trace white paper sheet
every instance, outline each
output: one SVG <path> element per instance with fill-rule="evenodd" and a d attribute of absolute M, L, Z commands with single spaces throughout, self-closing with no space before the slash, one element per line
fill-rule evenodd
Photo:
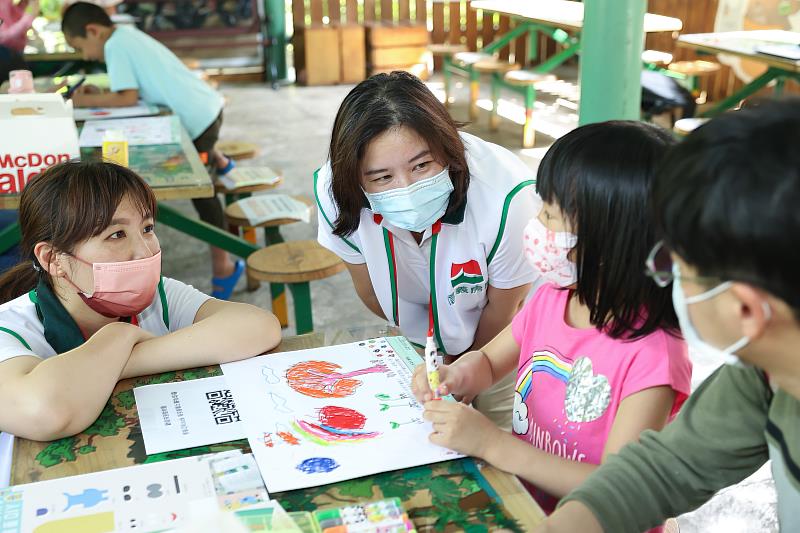
<path fill-rule="evenodd" d="M 210 509 L 234 510 L 250 505 L 258 505 L 269 501 L 269 495 L 264 488 L 252 457 L 237 450 L 223 453 L 141 465 L 11 487 L 0 490 L 0 532 L 125 531 L 142 532 L 163 530 L 193 524 L 196 516 Z M 248 480 L 239 484 L 238 488 L 247 487 L 233 494 L 220 486 L 220 481 L 234 473 L 250 473 Z M 227 469 L 221 471 L 219 464 L 227 464 Z"/>
<path fill-rule="evenodd" d="M 234 402 L 224 376 L 144 386 L 133 388 L 147 455 L 240 439 L 245 438 L 245 430 Z"/>
<path fill-rule="evenodd" d="M 248 438 L 268 490 L 277 492 L 321 485 L 390 470 L 412 467 L 456 458 L 461 455 L 430 443 L 431 424 L 422 420 L 422 407 L 414 398 L 410 389 L 412 368 L 423 361 L 403 337 L 372 339 L 356 343 L 262 356 L 223 365 L 222 369 L 245 422 Z"/>
<path fill-rule="evenodd" d="M 238 204 L 251 224 L 256 225 L 270 220 L 287 219 L 293 219 L 300 220 L 307 223 L 310 221 L 310 206 L 287 195 L 281 194 L 270 194 L 266 195 L 257 195 L 247 198 L 239 200 Z"/>
<path fill-rule="evenodd" d="M 92 108 L 74 108 L 74 120 L 79 121 L 116 119 L 157 115 L 160 112 L 157 106 L 147 104 L 140 100 L 138 104 L 134 106 L 102 108 L 104 107 Z"/>
<path fill-rule="evenodd" d="M 95 147 L 102 146 L 103 138 L 106 131 L 111 130 L 122 130 L 129 145 L 176 144 L 180 142 L 180 124 L 176 116 L 159 116 L 150 117 L 86 121 L 80 134 L 79 143 L 81 147 Z"/>

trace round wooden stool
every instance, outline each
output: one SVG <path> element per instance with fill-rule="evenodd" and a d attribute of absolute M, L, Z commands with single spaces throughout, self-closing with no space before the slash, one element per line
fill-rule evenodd
<path fill-rule="evenodd" d="M 470 52 L 466 51 L 464 52 L 460 52 L 453 54 L 453 63 L 462 66 L 470 66 L 482 60 L 494 60 L 494 55 L 478 52 Z"/>
<path fill-rule="evenodd" d="M 257 145 L 248 142 L 238 141 L 218 141 L 215 148 L 235 160 L 247 159 L 255 157 L 258 149 Z"/>
<path fill-rule="evenodd" d="M 721 69 L 720 63 L 702 60 L 695 60 L 693 61 L 680 61 L 672 63 L 667 67 L 670 71 L 684 76 L 688 81 L 691 92 L 697 104 L 704 104 L 707 100 L 707 95 L 706 91 L 700 89 L 699 79 L 713 74 Z"/>
<path fill-rule="evenodd" d="M 524 148 L 532 148 L 535 143 L 535 129 L 533 125 L 533 111 L 537 86 L 542 83 L 557 81 L 557 77 L 549 73 L 540 73 L 535 71 L 514 69 L 504 73 L 502 79 L 503 83 L 523 95 L 525 104 L 525 121 L 523 125 L 523 139 L 522 144 Z M 492 96 L 493 108 L 490 117 L 490 130 L 498 129 L 499 121 L 497 111 L 500 83 L 499 78 L 495 77 L 492 81 Z"/>
<path fill-rule="evenodd" d="M 687 118 L 683 118 L 676 121 L 673 127 L 673 132 L 680 137 L 688 136 L 690 133 L 710 120 L 709 118 L 697 118 L 689 117 Z"/>
<path fill-rule="evenodd" d="M 453 56 L 454 55 L 460 53 L 468 52 L 468 46 L 461 44 L 441 43 L 427 44 L 427 50 L 435 57 Z"/>
<path fill-rule="evenodd" d="M 510 70 L 505 73 L 503 78 L 505 82 L 512 85 L 525 87 L 531 85 L 535 86 L 540 83 L 556 81 L 557 77 L 553 74 L 547 73 L 540 73 L 529 70 Z"/>
<path fill-rule="evenodd" d="M 642 52 L 641 58 L 643 62 L 658 67 L 665 67 L 671 63 L 673 59 L 673 55 L 669 53 L 655 50 L 646 50 Z"/>
<path fill-rule="evenodd" d="M 309 282 L 330 277 L 344 270 L 345 266 L 340 258 L 320 245 L 314 239 L 281 243 L 269 246 L 250 255 L 247 259 L 247 270 L 249 275 L 256 279 L 274 284 L 287 284 L 292 294 L 294 301 L 297 334 L 307 333 L 313 330 L 312 306 Z"/>
<path fill-rule="evenodd" d="M 482 74 L 487 74 L 500 73 L 504 74 L 511 71 L 520 69 L 520 65 L 492 58 L 490 59 L 482 59 L 476 62 L 472 65 L 473 69 Z"/>
<path fill-rule="evenodd" d="M 688 76 L 702 76 L 709 75 L 720 70 L 721 67 L 719 63 L 702 60 L 696 60 L 692 61 L 680 61 L 669 64 L 668 69 L 671 71 Z"/>

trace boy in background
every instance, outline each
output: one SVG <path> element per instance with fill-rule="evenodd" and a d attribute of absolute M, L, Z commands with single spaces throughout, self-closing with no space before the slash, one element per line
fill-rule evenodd
<path fill-rule="evenodd" d="M 116 26 L 102 7 L 88 2 L 78 2 L 68 6 L 63 15 L 62 30 L 68 44 L 83 55 L 84 59 L 106 62 L 110 83 L 110 92 L 100 92 L 96 87 L 82 86 L 73 95 L 74 105 L 84 107 L 105 107 L 134 106 L 141 99 L 148 103 L 166 106 L 178 117 L 192 139 L 198 152 L 207 154 L 209 163 L 219 176 L 228 173 L 234 166 L 233 160 L 214 149 L 222 123 L 223 98 L 206 83 L 198 78 L 164 45 L 132 26 Z M 234 262 L 225 250 L 211 247 L 213 296 L 227 301 L 244 269 L 244 262 L 240 260 Z M 192 200 L 201 220 L 224 230 L 224 212 L 221 202 L 215 197 Z"/>

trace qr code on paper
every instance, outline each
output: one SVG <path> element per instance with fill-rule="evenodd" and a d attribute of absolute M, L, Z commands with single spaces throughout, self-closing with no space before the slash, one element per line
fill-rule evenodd
<path fill-rule="evenodd" d="M 219 390 L 205 393 L 213 417 L 217 425 L 228 424 L 240 421 L 240 416 L 236 407 L 230 390 Z"/>

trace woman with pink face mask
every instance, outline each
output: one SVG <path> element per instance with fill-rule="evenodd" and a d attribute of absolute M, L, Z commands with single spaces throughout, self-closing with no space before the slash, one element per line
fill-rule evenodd
<path fill-rule="evenodd" d="M 608 122 L 580 127 L 556 141 L 538 168 L 537 190 L 544 203 L 524 231 L 525 255 L 545 281 L 507 328 L 480 350 L 467 353 L 454 364 L 440 368 L 440 394 L 454 393 L 467 401 L 491 385 L 493 379 L 517 368 L 512 433 L 502 433 L 479 413 L 463 404 L 430 400 L 431 396 L 423 367 L 417 369 L 413 385 L 417 398 L 426 401 L 424 418 L 433 422 L 432 442 L 481 458 L 501 469 L 518 475 L 546 512 L 552 511 L 557 501 L 579 485 L 602 462 L 647 429 L 661 429 L 677 411 L 690 392 L 691 367 L 672 304 L 671 290 L 657 286 L 641 267 L 657 239 L 648 203 L 648 191 L 657 162 L 673 141 L 669 133 L 639 122 Z"/>
<path fill-rule="evenodd" d="M 276 346 L 280 339 L 280 326 L 273 314 L 250 305 L 216 300 L 181 282 L 161 276 L 161 247 L 154 231 L 156 203 L 152 190 L 138 175 L 124 167 L 102 162 L 66 162 L 50 168 L 30 181 L 21 195 L 19 212 L 22 262 L 0 278 L 0 361 L 0 431 L 34 440 L 47 441 L 79 433 L 95 421 L 108 399 L 118 379 L 227 362 L 260 354 Z"/>

